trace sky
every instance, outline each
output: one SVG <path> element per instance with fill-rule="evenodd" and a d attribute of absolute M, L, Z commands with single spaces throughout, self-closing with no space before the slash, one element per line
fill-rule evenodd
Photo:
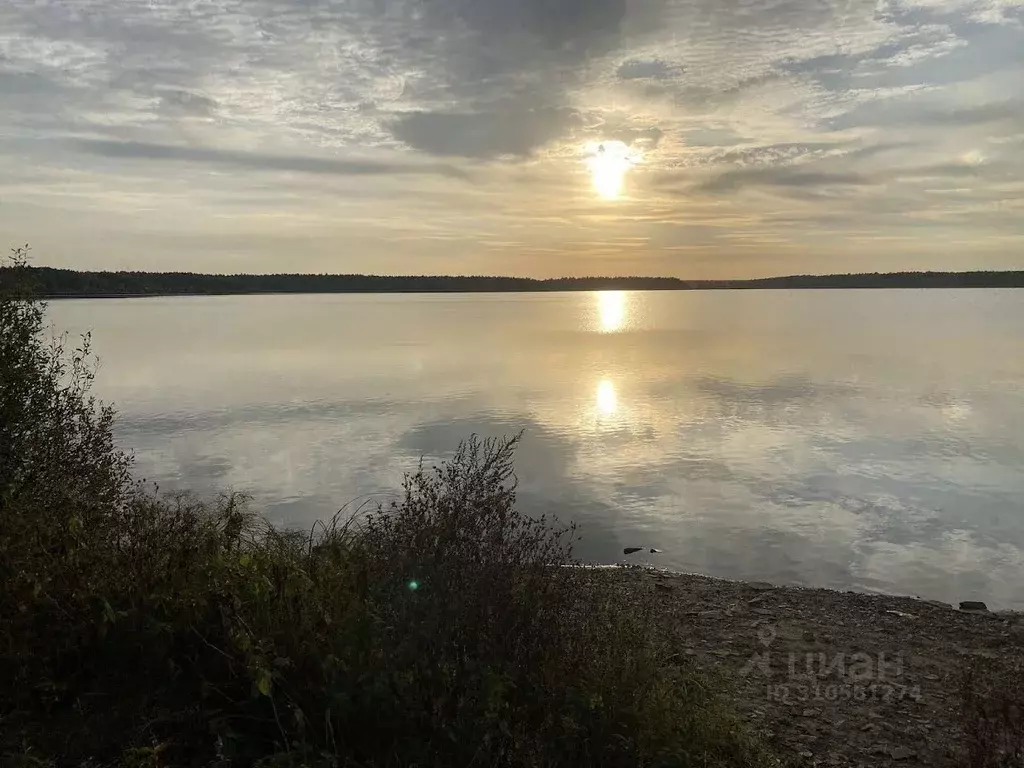
<path fill-rule="evenodd" d="M 1024 0 L 4 0 L 0 5 L 0 234 L 11 246 L 29 242 L 37 264 L 88 269 L 414 274 L 623 275 L 735 278 L 798 273 L 1024 268 Z"/>

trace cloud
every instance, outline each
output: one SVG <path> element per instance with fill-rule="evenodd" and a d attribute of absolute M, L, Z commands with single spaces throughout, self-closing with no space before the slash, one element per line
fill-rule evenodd
<path fill-rule="evenodd" d="M 1024 125 L 1024 99 L 990 101 L 976 104 L 955 103 L 944 105 L 936 104 L 933 96 L 923 92 L 915 99 L 897 100 L 860 105 L 825 122 L 830 129 L 840 131 L 869 126 L 915 128 L 925 130 L 987 128 L 994 136 L 1010 133 Z"/>
<path fill-rule="evenodd" d="M 640 59 L 630 59 L 622 63 L 615 72 L 621 80 L 646 79 L 667 79 L 678 73 L 678 69 L 672 65 L 659 59 L 644 60 Z"/>
<path fill-rule="evenodd" d="M 848 145 L 841 142 L 786 142 L 774 144 L 742 147 L 725 151 L 707 158 L 717 166 L 728 165 L 744 168 L 755 166 L 768 166 L 787 165 L 795 162 L 815 159 L 846 150 Z"/>
<path fill-rule="evenodd" d="M 656 148 L 664 135 L 664 131 L 656 125 L 642 128 L 632 127 L 628 125 L 610 122 L 604 124 L 594 132 L 597 138 L 604 139 L 618 140 L 627 145 L 641 148 L 646 150 Z"/>
<path fill-rule="evenodd" d="M 182 89 L 167 89 L 159 91 L 163 111 L 180 114 L 206 117 L 214 115 L 217 109 L 218 103 L 213 99 Z"/>
<path fill-rule="evenodd" d="M 918 182 L 923 180 L 1000 178 L 1008 175 L 998 169 L 990 169 L 981 153 L 969 153 L 954 161 L 923 164 L 872 164 L 872 159 L 905 146 L 898 142 L 851 150 L 835 145 L 823 144 L 817 147 L 798 145 L 787 147 L 773 146 L 728 153 L 715 159 L 714 169 L 729 165 L 740 165 L 740 167 L 718 172 L 694 181 L 691 175 L 676 173 L 664 175 L 657 181 L 663 188 L 679 190 L 679 185 L 684 183 L 682 195 L 692 190 L 715 194 L 738 191 L 745 188 L 778 188 L 785 194 L 827 189 L 879 186 L 889 183 Z"/>
<path fill-rule="evenodd" d="M 1018 100 L 989 103 L 975 106 L 957 106 L 944 110 L 937 109 L 933 107 L 921 110 L 915 114 L 906 116 L 897 122 L 904 124 L 939 127 L 955 127 L 1004 124 L 1009 123 L 1018 126 L 1024 125 L 1024 102 Z"/>
<path fill-rule="evenodd" d="M 894 169 L 879 176 L 900 180 L 938 179 L 945 178 L 981 178 L 991 173 L 981 163 L 969 162 L 961 162 L 957 163 L 943 163 L 923 166 Z"/>
<path fill-rule="evenodd" d="M 700 184 L 698 188 L 703 191 L 717 193 L 735 191 L 744 187 L 756 186 L 794 188 L 811 188 L 841 186 L 861 186 L 871 182 L 857 173 L 819 171 L 790 167 L 770 167 L 729 171 Z"/>
<path fill-rule="evenodd" d="M 228 166 L 256 171 L 271 171 L 329 175 L 370 176 L 420 174 L 435 174 L 460 179 L 469 178 L 465 172 L 450 165 L 408 162 L 344 159 L 325 157 L 268 155 L 202 147 L 186 147 L 139 142 L 96 139 L 76 139 L 73 144 L 84 152 L 116 159 L 195 163 Z"/>
<path fill-rule="evenodd" d="M 573 110 L 546 107 L 508 106 L 492 112 L 470 113 L 415 112 L 397 118 L 393 124 L 395 137 L 415 148 L 435 155 L 477 158 L 491 158 L 504 155 L 525 156 L 563 134 L 570 127 L 579 124 L 578 115 Z"/>
<path fill-rule="evenodd" d="M 546 45 L 556 50 L 573 49 L 581 52 L 596 43 L 616 36 L 619 32 L 626 10 L 626 0 L 565 0 L 555 3 L 544 0 L 443 0 L 435 5 L 445 10 L 443 18 L 448 21 L 452 12 L 473 28 L 485 35 L 488 40 L 514 38 L 517 34 L 525 32 L 535 36 Z"/>
<path fill-rule="evenodd" d="M 205 213 L 262 209 L 270 217 L 302 200 L 309 221 L 319 215 L 316 253 L 331 253 L 338 235 L 372 244 L 348 255 L 363 269 L 410 252 L 409 224 L 431 208 L 432 237 L 452 243 L 449 267 L 469 260 L 482 271 L 583 269 L 594 262 L 611 271 L 741 273 L 753 264 L 734 247 L 765 248 L 761 273 L 813 269 L 813 264 L 786 262 L 792 254 L 844 252 L 836 222 L 895 239 L 914 215 L 916 228 L 989 245 L 957 250 L 962 264 L 982 267 L 997 251 L 990 233 L 1013 234 L 1014 181 L 1024 178 L 1018 137 L 1024 133 L 1024 97 L 1020 93 L 1024 33 L 1018 0 L 780 0 L 650 0 L 349 0 L 344 3 L 297 0 L 121 2 L 13 0 L 4 6 L 0 56 L 1 195 L 44 210 L 88 205 L 89 196 L 156 212 L 196 180 L 170 165 L 230 168 L 236 173 L 204 175 Z M 613 206 L 596 201 L 580 152 L 587 141 L 618 140 L 640 150 L 644 159 Z M 592 244 L 626 239 L 647 243 L 648 251 L 612 257 Z M 919 263 L 918 255 L 891 238 L 872 268 L 884 268 L 885 254 Z M 253 177 L 270 172 L 294 174 L 287 189 Z M 8 208 L 0 210 L 0 227 L 12 229 L 28 222 Z M 959 157 L 972 151 L 986 160 L 968 169 Z M 998 264 L 1014 261 L 1009 246 L 1000 246 Z M 989 206 L 986 216 L 967 216 L 971 206 Z M 331 176 L 359 178 L 359 185 L 333 182 Z M 67 234 L 70 253 L 82 238 Z M 571 254 L 557 264 L 547 253 Z M 473 190 L 459 183 L 471 171 Z"/>

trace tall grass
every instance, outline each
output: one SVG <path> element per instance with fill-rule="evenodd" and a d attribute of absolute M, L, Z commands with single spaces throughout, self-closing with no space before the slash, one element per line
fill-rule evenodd
<path fill-rule="evenodd" d="M 464 441 L 450 461 L 407 476 L 402 499 L 359 519 L 337 519 L 303 534 L 272 528 L 237 495 L 204 504 L 187 496 L 157 497 L 132 480 L 130 457 L 113 447 L 114 412 L 91 398 L 92 367 L 87 338 L 74 350 L 44 338 L 45 309 L 23 286 L 25 252 L 18 250 L 0 294 L 0 764 L 16 766 L 309 766 L 756 766 L 770 763 L 697 671 L 668 648 L 644 599 L 628 601 L 572 565 L 573 528 L 517 512 L 512 458 L 518 438 Z"/>

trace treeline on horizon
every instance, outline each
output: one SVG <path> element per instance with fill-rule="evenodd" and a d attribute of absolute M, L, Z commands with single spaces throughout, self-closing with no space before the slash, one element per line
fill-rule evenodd
<path fill-rule="evenodd" d="M 45 267 L 31 267 L 31 277 L 39 294 L 48 298 L 102 296 L 209 294 L 428 292 L 509 292 L 611 290 L 703 290 L 789 288 L 794 289 L 853 288 L 981 288 L 1024 287 L 1024 271 L 916 272 L 784 276 L 744 280 L 689 280 L 665 277 L 592 277 L 541 279 L 494 276 L 395 276 L 351 274 L 247 274 L 225 275 L 178 272 L 163 273 L 131 271 L 107 272 L 80 271 Z M 0 269 L 1 279 L 6 269 Z"/>

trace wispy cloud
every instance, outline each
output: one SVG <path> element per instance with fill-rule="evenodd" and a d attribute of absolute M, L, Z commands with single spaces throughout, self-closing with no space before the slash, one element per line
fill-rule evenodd
<path fill-rule="evenodd" d="M 99 139 L 77 139 L 72 143 L 85 152 L 116 159 L 210 164 L 256 171 L 273 171 L 312 174 L 366 176 L 421 174 L 436 174 L 458 179 L 468 179 L 468 173 L 450 165 L 410 161 L 406 162 L 345 159 L 321 156 L 288 156 L 243 152 L 205 147 L 188 147 L 132 141 L 122 141 Z"/>
<path fill-rule="evenodd" d="M 122 0 L 10 0 L 0 13 L 0 229 L 41 243 L 54 263 L 75 264 L 90 226 L 113 232 L 126 223 L 87 204 L 89 198 L 131 201 L 134 227 L 152 231 L 149 248 L 129 247 L 144 268 L 180 264 L 181 227 L 160 219 L 197 201 L 190 222 L 197 240 L 242 242 L 250 230 L 253 269 L 276 258 L 261 221 L 289 216 L 307 232 L 307 255 L 291 251 L 295 268 L 365 270 L 405 264 L 403 271 L 489 271 L 544 275 L 587 271 L 598 242 L 640 242 L 620 263 L 624 270 L 647 258 L 645 272 L 702 276 L 914 267 L 961 268 L 1020 265 L 1019 182 L 1024 181 L 1020 136 L 1024 136 L 1024 6 L 1020 0 L 728 0 L 628 2 L 624 0 L 401 0 L 311 4 L 302 0 Z M 642 159 L 626 178 L 622 200 L 597 199 L 583 162 L 587 143 L 620 140 Z M 934 240 L 928 265 L 900 234 L 907 228 Z M 850 242 L 865 232 L 886 245 L 851 261 Z M 447 246 L 419 248 L 411 236 L 428 215 L 431 240 Z M 99 253 L 89 267 L 129 256 Z M 600 250 L 602 268 L 619 271 L 616 260 Z M 196 269 L 211 263 L 190 246 Z"/>

